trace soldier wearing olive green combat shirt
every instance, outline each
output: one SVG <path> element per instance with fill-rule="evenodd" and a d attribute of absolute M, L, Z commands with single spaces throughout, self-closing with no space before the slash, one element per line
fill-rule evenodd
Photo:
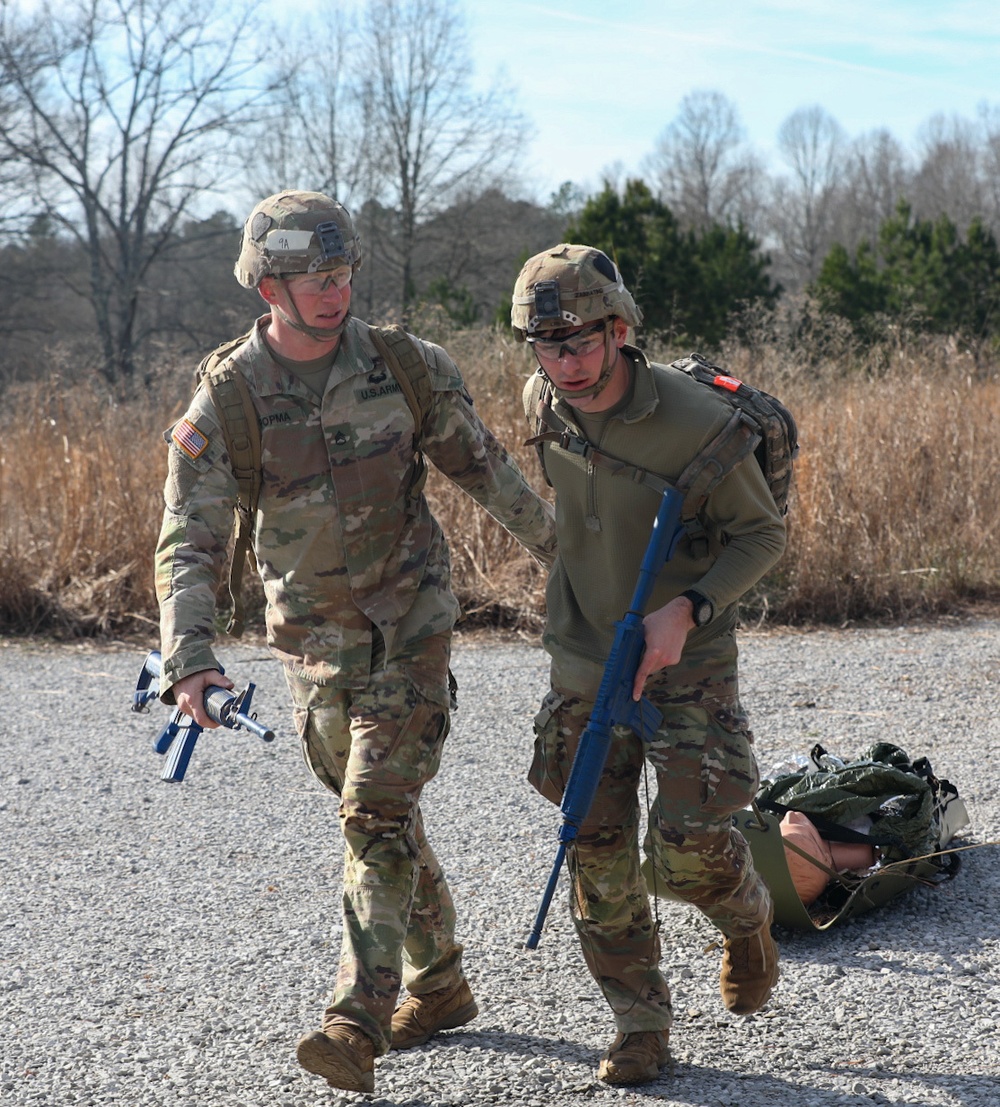
<path fill-rule="evenodd" d="M 437 771 L 449 723 L 449 644 L 459 608 L 452 593 L 446 540 L 422 493 L 420 452 L 497 519 L 544 565 L 553 560 L 554 532 L 551 508 L 533 492 L 508 454 L 480 420 L 459 371 L 442 348 L 410 338 L 429 375 L 429 409 L 421 425 L 373 340 L 369 326 L 350 315 L 351 283 L 361 261 L 360 243 L 346 208 L 323 194 L 292 191 L 264 199 L 247 219 L 236 274 L 241 284 L 257 290 L 270 309 L 226 356 L 248 387 L 260 432 L 261 494 L 252 526 L 252 550 L 265 592 L 268 645 L 284 665 L 306 762 L 320 782 L 338 796 L 345 847 L 343 942 L 335 990 L 320 1027 L 298 1042 L 298 1062 L 339 1089 L 372 1091 L 376 1055 L 421 1044 L 438 1030 L 456 1028 L 476 1017 L 477 1006 L 461 968 L 454 907 L 442 871 L 423 832 L 420 791 Z M 215 405 L 203 386 L 170 433 L 166 506 L 156 558 L 157 592 L 161 610 L 162 696 L 208 728 L 202 695 L 209 684 L 232 687 L 213 654 L 216 590 L 223 573 L 239 487 Z M 410 995 L 397 1008 L 401 985 Z"/>
<path fill-rule="evenodd" d="M 659 572 L 643 622 L 644 648 L 632 689 L 635 700 L 643 693 L 663 713 L 662 725 L 649 743 L 622 725 L 615 728 L 593 805 L 568 850 L 571 910 L 586 962 L 612 1010 L 617 1033 L 599 1065 L 598 1078 L 609 1084 L 639 1084 L 655 1080 L 666 1061 L 672 1014 L 670 992 L 660 966 L 660 944 L 640 863 L 638 787 L 645 760 L 656 773 L 645 845 L 652 885 L 699 908 L 724 937 L 720 984 L 723 1002 L 734 1013 L 749 1014 L 764 1005 L 778 977 L 778 950 L 770 935 L 770 894 L 754 868 L 748 845 L 732 825 L 732 815 L 753 800 L 759 779 L 748 722 L 739 699 L 735 629 L 738 599 L 781 557 L 785 526 L 759 466 L 748 459 L 731 470 L 709 494 L 703 513 L 704 542 L 682 537 L 674 555 Z M 549 578 L 544 646 L 551 655 L 551 688 L 535 720 L 535 753 L 529 777 L 536 790 L 556 804 L 561 801 L 576 749 L 591 714 L 617 622 L 628 611 L 660 501 L 655 482 L 672 484 L 726 425 L 733 411 L 727 401 L 677 368 L 652 363 L 627 340 L 629 329 L 641 323 L 641 315 L 613 262 L 601 251 L 584 245 L 561 244 L 527 261 L 513 293 L 512 322 L 516 336 L 527 342 L 540 368 L 523 391 L 526 416 L 540 437 L 543 465 L 556 494 L 558 554 Z"/>

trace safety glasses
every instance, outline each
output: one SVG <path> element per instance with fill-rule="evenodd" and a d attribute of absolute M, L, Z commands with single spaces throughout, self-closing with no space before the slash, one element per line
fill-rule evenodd
<path fill-rule="evenodd" d="M 591 353 L 602 345 L 605 331 L 605 320 L 579 331 L 563 340 L 538 338 L 529 336 L 526 340 L 538 356 L 551 360 L 558 360 L 567 355 L 579 358 Z"/>

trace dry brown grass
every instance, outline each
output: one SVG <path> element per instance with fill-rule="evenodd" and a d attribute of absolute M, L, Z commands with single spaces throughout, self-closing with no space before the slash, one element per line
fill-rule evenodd
<path fill-rule="evenodd" d="M 789 619 L 897 618 L 944 610 L 973 599 L 995 599 L 1000 588 L 995 557 L 1000 527 L 1000 381 L 979 379 L 960 371 L 929 368 L 922 371 L 901 362 L 878 380 L 844 380 L 801 406 L 805 445 L 798 470 L 778 614 Z"/>
<path fill-rule="evenodd" d="M 952 609 L 971 601 L 1000 599 L 994 556 L 1000 523 L 1000 381 L 995 370 L 959 356 L 948 343 L 874 352 L 864 365 L 835 359 L 801 370 L 794 358 L 771 347 L 727 351 L 726 367 L 785 399 L 799 418 L 802 447 L 789 523 L 789 548 L 781 564 L 746 600 L 747 617 L 789 622 L 900 619 Z M 181 411 L 190 387 L 189 369 L 181 366 L 138 399 L 118 405 L 89 385 L 67 386 L 60 380 L 8 393 L 0 436 L 0 631 L 89 636 L 153 631 L 156 618 L 151 562 L 162 505 L 165 452 L 159 433 Z M 470 623 L 536 630 L 543 613 L 543 575 L 510 537 L 459 491 L 433 472 L 427 494 L 450 539 L 456 588 Z M 438 334 L 464 371 L 480 412 L 540 490 L 545 490 L 532 448 L 522 446 L 526 431 L 519 396 L 530 367 L 522 349 L 509 339 L 484 332 Z"/>
<path fill-rule="evenodd" d="M 14 413 L 3 426 L 0 450 L 0 629 L 29 633 L 44 631 L 100 636 L 137 622 L 155 619 L 155 603 L 151 587 L 151 557 L 162 506 L 165 452 L 158 438 L 159 417 L 149 404 L 113 405 L 86 388 L 68 389 L 57 381 L 22 389 L 8 399 L 7 410 Z"/>

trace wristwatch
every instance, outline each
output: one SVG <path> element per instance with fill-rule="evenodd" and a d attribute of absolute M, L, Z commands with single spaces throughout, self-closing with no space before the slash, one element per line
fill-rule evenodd
<path fill-rule="evenodd" d="M 714 616 L 714 606 L 706 597 L 696 590 L 687 590 L 680 594 L 692 602 L 693 607 L 692 616 L 696 627 L 705 626 Z"/>

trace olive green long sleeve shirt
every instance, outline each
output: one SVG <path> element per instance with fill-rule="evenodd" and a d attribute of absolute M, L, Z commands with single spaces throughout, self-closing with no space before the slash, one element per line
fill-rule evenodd
<path fill-rule="evenodd" d="M 653 489 L 593 464 L 549 441 L 543 445 L 545 470 L 555 489 L 558 554 L 547 584 L 546 649 L 565 662 L 568 655 L 602 666 L 613 644 L 614 624 L 628 610 L 660 500 Z M 713 603 L 716 614 L 710 623 L 691 632 L 685 649 L 695 650 L 736 624 L 738 599 L 776 563 L 785 548 L 785 526 L 757 463 L 747 458 L 718 484 L 706 503 L 705 521 L 717 552 L 696 558 L 685 536 L 659 575 L 646 613 L 659 608 L 687 589 L 697 589 Z M 733 410 L 725 399 L 679 370 L 649 362 L 638 349 L 624 347 L 635 374 L 630 400 L 605 422 L 595 446 L 606 453 L 675 483 L 692 458 L 722 430 Z M 567 424 L 578 427 L 572 407 L 559 400 L 553 409 Z"/>

